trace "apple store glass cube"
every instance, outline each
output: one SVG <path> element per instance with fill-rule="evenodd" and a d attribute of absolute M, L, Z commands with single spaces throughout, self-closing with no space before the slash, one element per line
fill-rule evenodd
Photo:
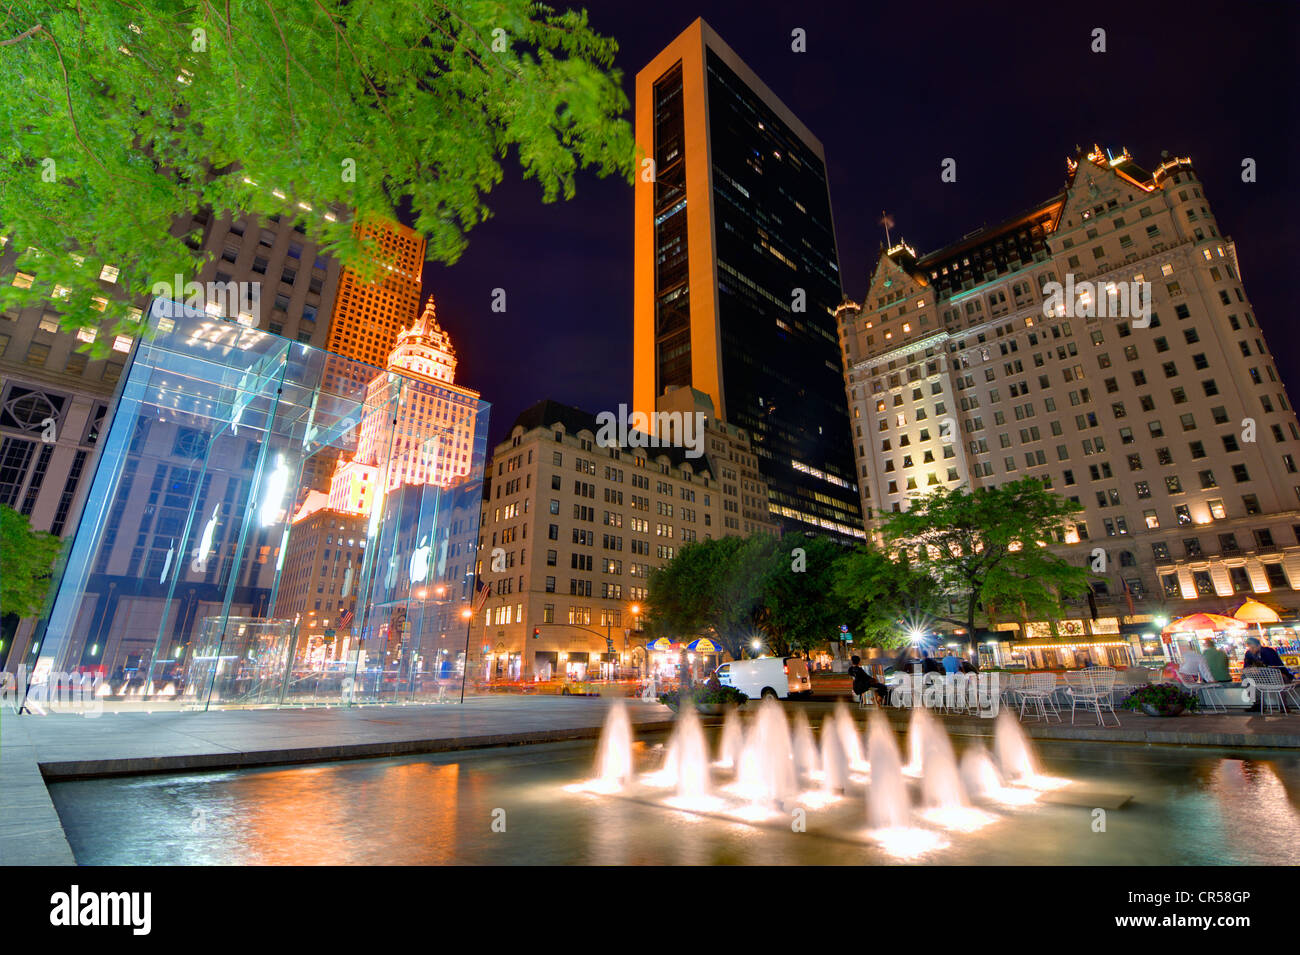
<path fill-rule="evenodd" d="M 473 392 L 434 380 L 392 373 L 170 303 L 156 301 L 149 318 L 156 335 L 137 344 L 122 382 L 86 504 L 44 626 L 33 649 L 33 683 L 49 687 L 91 681 L 106 705 L 190 708 L 458 700 L 480 666 L 469 642 L 489 406 Z"/>

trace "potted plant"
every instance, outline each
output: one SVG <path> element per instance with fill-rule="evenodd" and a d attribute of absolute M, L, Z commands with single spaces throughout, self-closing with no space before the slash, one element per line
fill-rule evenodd
<path fill-rule="evenodd" d="M 1195 696 L 1184 691 L 1180 686 L 1170 683 L 1161 683 L 1140 687 L 1129 694 L 1121 704 L 1123 708 L 1142 711 L 1150 716 L 1169 717 L 1180 715 L 1184 710 L 1195 712 L 1198 708 L 1198 701 Z"/>
<path fill-rule="evenodd" d="M 694 685 L 693 690 L 688 691 L 686 699 L 692 702 L 698 712 L 705 715 L 716 715 L 721 713 L 727 705 L 741 706 L 748 700 L 748 696 L 736 689 L 722 685 L 714 676 L 704 683 Z M 680 691 L 668 691 L 660 694 L 659 701 L 676 712 L 682 703 Z"/>

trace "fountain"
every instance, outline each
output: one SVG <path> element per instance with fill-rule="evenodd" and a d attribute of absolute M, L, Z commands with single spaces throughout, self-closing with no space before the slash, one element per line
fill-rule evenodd
<path fill-rule="evenodd" d="M 984 745 L 975 741 L 963 754 L 960 764 L 960 771 L 967 790 L 974 799 L 997 803 L 1006 806 L 1024 806 L 1036 801 L 1037 793 L 1030 789 L 1007 786 Z"/>
<path fill-rule="evenodd" d="M 776 807 L 789 801 L 798 790 L 789 728 L 780 704 L 772 699 L 766 699 L 761 703 L 753 724 L 746 735 L 736 782 L 731 791 L 749 799 L 751 807 L 744 812 L 747 818 L 771 815 Z"/>
<path fill-rule="evenodd" d="M 828 716 L 823 723 L 821 732 L 822 746 L 821 753 L 823 790 L 829 793 L 844 792 L 847 787 L 849 766 L 849 760 L 842 743 L 842 735 L 838 720 Z"/>
<path fill-rule="evenodd" d="M 792 737 L 794 760 L 798 777 L 805 779 L 814 779 L 820 775 L 821 761 L 816 740 L 804 710 L 800 709 L 795 711 L 792 721 L 793 726 Z"/>
<path fill-rule="evenodd" d="M 868 822 L 872 829 L 879 830 L 903 829 L 909 826 L 911 801 L 903 775 L 901 760 L 893 730 L 884 716 L 877 712 L 872 714 L 868 736 L 868 758 L 872 767 L 872 781 L 867 793 Z"/>
<path fill-rule="evenodd" d="M 960 765 L 961 775 L 966 788 L 973 798 L 982 799 L 994 798 L 995 794 L 1004 788 L 1004 783 L 987 751 L 981 743 L 975 742 L 970 745 L 961 758 Z"/>
<path fill-rule="evenodd" d="M 671 767 L 677 794 L 666 802 L 676 808 L 705 810 L 715 808 L 720 802 L 711 796 L 711 789 L 708 746 L 700 720 L 695 710 L 689 707 L 682 710 L 675 725 L 666 760 L 666 768 Z"/>
<path fill-rule="evenodd" d="M 632 742 L 632 729 L 626 707 L 620 698 L 611 706 L 603 728 L 598 748 L 595 783 L 605 791 L 618 793 L 633 777 Z"/>
<path fill-rule="evenodd" d="M 729 706 L 725 712 L 722 732 L 720 740 L 718 758 L 715 765 L 724 769 L 733 769 L 738 767 L 745 737 L 739 711 L 733 706 Z"/>
<path fill-rule="evenodd" d="M 779 829 L 785 824 L 774 821 L 797 805 L 810 810 L 833 812 L 851 785 L 866 782 L 867 831 L 862 834 L 893 857 L 913 858 L 948 846 L 943 830 L 970 833 L 1002 817 L 971 804 L 1020 807 L 1040 799 L 1043 791 L 1069 782 L 1040 775 L 1028 739 L 1016 721 L 1004 714 L 995 729 L 995 757 L 980 742 L 972 742 L 959 763 L 945 728 L 933 714 L 920 707 L 911 715 L 907 745 L 910 762 L 904 768 L 894 727 L 879 710 L 871 714 L 865 745 L 849 709 L 838 705 L 814 734 L 804 710 L 794 707 L 788 719 L 781 703 L 767 698 L 747 720 L 732 708 L 725 714 L 715 762 L 698 715 L 692 707 L 681 711 L 667 744 L 661 769 L 638 777 L 633 770 L 631 722 L 623 703 L 615 703 L 607 716 L 598 747 L 595 778 L 566 789 L 600 795 L 625 795 L 644 802 L 649 786 L 663 790 L 652 797 L 657 804 L 697 815 L 719 813 L 752 824 L 767 822 Z M 710 775 L 715 769 L 735 772 L 729 784 L 717 789 Z M 840 832 L 853 823 L 831 817 L 830 827 Z"/>
<path fill-rule="evenodd" d="M 1014 781 L 1023 777 L 1031 777 L 1038 774 L 1030 750 L 1027 736 L 1017 720 L 1004 710 L 997 719 L 995 729 L 995 751 L 999 767 L 1004 778 Z"/>
<path fill-rule="evenodd" d="M 850 768 L 859 772 L 866 772 L 870 768 L 863 754 L 862 740 L 858 733 L 857 726 L 846 705 L 841 701 L 836 704 L 833 714 L 841 745 Z"/>
<path fill-rule="evenodd" d="M 959 775 L 952 747 L 945 731 L 927 710 L 920 708 L 914 712 L 909 732 L 909 745 L 914 753 L 920 751 L 921 784 L 923 804 L 931 808 L 958 808 L 967 805 L 966 794 Z"/>
<path fill-rule="evenodd" d="M 1028 737 L 1018 720 L 1005 711 L 998 717 L 995 729 L 995 751 L 998 765 L 1003 777 L 1011 783 L 1041 791 L 1057 789 L 1069 785 L 1070 780 L 1042 775 L 1037 766 Z"/>

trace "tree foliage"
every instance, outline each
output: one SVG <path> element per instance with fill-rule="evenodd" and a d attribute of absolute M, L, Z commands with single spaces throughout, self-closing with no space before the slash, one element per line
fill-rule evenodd
<path fill-rule="evenodd" d="M 33 615 L 41 610 L 50 584 L 53 565 L 60 552 L 61 544 L 58 538 L 46 532 L 33 530 L 27 518 L 6 505 L 0 505 L 0 616 L 15 613 L 20 617 Z"/>
<path fill-rule="evenodd" d="M 846 610 L 833 588 L 837 564 L 845 551 L 827 538 L 793 536 L 780 540 L 762 534 L 746 538 L 732 537 L 690 543 L 679 550 L 673 560 L 651 573 L 647 603 L 652 633 L 686 641 L 699 634 L 716 639 L 734 659 L 741 659 L 756 639 L 778 656 L 810 649 L 835 637 Z"/>
<path fill-rule="evenodd" d="M 940 614 L 945 602 L 937 580 L 925 570 L 919 570 L 904 560 L 890 558 L 879 550 L 863 547 L 844 555 L 836 565 L 833 583 L 834 594 L 844 605 L 855 644 L 890 649 L 905 643 L 909 630 L 927 628 Z"/>
<path fill-rule="evenodd" d="M 798 651 L 806 651 L 837 637 L 840 625 L 846 621 L 846 606 L 834 589 L 837 563 L 846 555 L 841 546 L 824 537 L 787 537 L 779 542 L 774 541 L 763 567 L 761 581 L 761 599 L 756 619 L 757 629 L 764 635 L 771 650 L 779 656 Z"/>
<path fill-rule="evenodd" d="M 1084 568 L 1072 565 L 1048 548 L 1066 522 L 1079 511 L 1075 504 L 1045 489 L 1039 480 L 1028 478 L 993 488 L 937 490 L 912 500 L 909 510 L 886 514 L 883 531 L 888 551 L 904 554 L 933 576 L 945 597 L 960 602 L 961 614 L 936 613 L 937 618 L 965 628 L 973 647 L 977 619 L 1007 619 L 1052 617 L 1059 614 L 1063 600 L 1086 594 L 1090 574 Z"/>
<path fill-rule="evenodd" d="M 502 159 L 513 152 L 525 176 L 539 181 L 543 201 L 572 197 L 579 168 L 631 178 L 636 155 L 619 74 L 612 66 L 617 44 L 591 30 L 585 12 L 557 12 L 526 0 L 249 0 L 87 4 L 19 1 L 0 7 L 0 233 L 18 253 L 16 267 L 38 279 L 26 290 L 5 282 L 0 305 L 33 305 L 55 296 L 68 330 L 115 319 L 119 334 L 143 333 L 128 306 L 159 282 L 192 277 L 201 265 L 196 240 L 174 227 L 200 210 L 282 216 L 361 272 L 373 271 L 374 247 L 353 235 L 349 219 L 392 215 L 394 208 L 409 207 L 434 259 L 453 263 L 466 245 L 465 232 L 490 215 L 484 196 L 502 179 Z M 98 278 L 103 264 L 118 267 L 120 294 L 105 300 Z"/>

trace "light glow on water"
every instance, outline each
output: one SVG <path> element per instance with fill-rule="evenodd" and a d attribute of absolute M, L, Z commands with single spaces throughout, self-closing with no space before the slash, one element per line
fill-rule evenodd
<path fill-rule="evenodd" d="M 903 859 L 914 859 L 929 853 L 948 848 L 949 844 L 939 833 L 929 830 L 912 827 L 893 827 L 868 831 L 867 836 L 884 850 L 889 855 Z"/>

